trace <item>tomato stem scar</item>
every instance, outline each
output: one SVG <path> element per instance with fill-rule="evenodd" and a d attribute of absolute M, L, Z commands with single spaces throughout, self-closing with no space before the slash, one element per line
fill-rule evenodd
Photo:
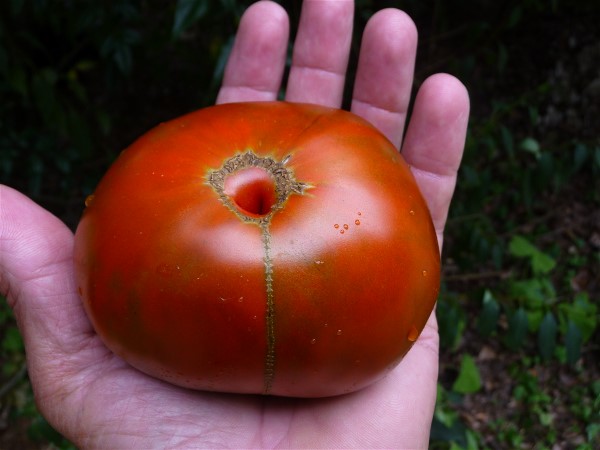
<path fill-rule="evenodd" d="M 312 187 L 306 183 L 296 181 L 292 171 L 284 166 L 292 157 L 287 155 L 281 162 L 269 157 L 260 157 L 251 150 L 247 150 L 224 161 L 223 165 L 218 169 L 209 171 L 206 177 L 207 184 L 211 186 L 217 194 L 224 205 L 243 221 L 259 224 L 269 222 L 274 214 L 282 208 L 291 194 L 304 194 L 305 190 Z M 270 190 L 274 190 L 275 198 L 270 198 Z M 248 208 L 243 205 L 254 204 L 255 208 Z M 270 208 L 264 207 L 265 203 L 272 203 Z M 227 185 L 232 186 L 228 191 Z M 247 197 L 259 197 L 252 199 Z M 272 186 L 267 185 L 272 182 Z"/>

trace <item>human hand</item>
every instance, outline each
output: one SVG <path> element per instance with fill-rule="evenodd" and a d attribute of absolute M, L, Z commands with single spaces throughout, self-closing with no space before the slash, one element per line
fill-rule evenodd
<path fill-rule="evenodd" d="M 404 361 L 383 380 L 354 394 L 326 399 L 298 399 L 220 394 L 190 391 L 150 378 L 127 365 L 102 344 L 84 313 L 73 279 L 73 235 L 63 223 L 16 191 L 0 185 L 0 292 L 8 296 L 26 345 L 29 372 L 39 409 L 55 428 L 81 448 L 222 447 L 246 448 L 267 447 L 309 448 L 353 447 L 426 448 L 436 395 L 438 348 L 437 327 L 434 314 Z M 414 25 L 404 13 L 390 9 L 378 12 L 365 28 L 351 110 L 371 122 L 401 148 L 429 205 L 440 243 L 464 143 L 468 112 L 468 96 L 463 86 L 449 75 L 436 75 L 428 79 L 419 90 L 406 137 L 403 133 L 411 90 L 417 37 Z M 305 1 L 286 92 L 286 100 L 340 107 L 350 44 L 353 8 L 352 1 Z M 277 97 L 283 75 L 288 37 L 288 18 L 276 3 L 258 2 L 244 14 L 217 102 L 271 100 Z"/>

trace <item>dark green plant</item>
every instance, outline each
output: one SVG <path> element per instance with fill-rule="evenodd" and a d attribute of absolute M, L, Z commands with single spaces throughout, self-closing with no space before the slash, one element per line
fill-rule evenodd
<path fill-rule="evenodd" d="M 89 2 L 7 1 L 0 16 L 0 134 L 0 182 L 15 186 L 61 215 L 79 215 L 82 198 L 92 190 L 101 174 L 119 152 L 139 134 L 162 121 L 213 101 L 239 17 L 250 1 L 223 0 L 219 1 L 181 1 L 172 4 L 156 1 L 119 0 L 107 3 Z"/>
<path fill-rule="evenodd" d="M 478 330 L 482 335 L 487 337 L 497 332 L 499 318 L 503 311 L 507 317 L 507 329 L 501 333 L 503 341 L 508 348 L 514 351 L 521 349 L 527 342 L 534 342 L 529 338 L 532 334 L 536 335 L 538 353 L 546 362 L 557 356 L 570 364 L 574 364 L 579 360 L 582 345 L 590 340 L 598 326 L 598 306 L 590 301 L 588 295 L 582 292 L 574 295 L 572 301 L 559 300 L 550 275 L 557 262 L 550 256 L 542 252 L 522 236 L 514 236 L 509 247 L 510 254 L 517 258 L 526 260 L 530 269 L 522 268 L 524 274 L 530 273 L 528 278 L 520 279 L 509 279 L 505 284 L 504 300 L 501 304 L 490 290 L 485 290 L 478 322 Z M 557 353 L 557 347 L 561 343 L 565 353 Z"/>

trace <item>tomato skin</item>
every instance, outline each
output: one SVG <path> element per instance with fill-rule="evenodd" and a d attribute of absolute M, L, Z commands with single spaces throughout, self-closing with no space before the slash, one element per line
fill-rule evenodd
<path fill-rule="evenodd" d="M 319 397 L 347 393 L 371 384 L 398 364 L 424 326 L 434 306 L 439 289 L 440 263 L 436 236 L 428 210 L 406 163 L 390 142 L 368 123 L 347 112 L 313 105 L 268 102 L 221 105 L 200 110 L 155 127 L 124 151 L 100 182 L 76 230 L 75 257 L 76 278 L 86 311 L 97 333 L 111 350 L 135 367 L 155 377 L 189 388 L 236 393 L 256 393 L 301 397 Z M 221 190 L 211 181 L 245 172 L 230 168 L 245 158 L 254 163 L 246 178 L 274 162 L 278 169 L 267 176 L 276 179 L 284 172 L 297 182 L 268 215 L 262 209 L 254 215 L 229 200 L 230 187 Z"/>

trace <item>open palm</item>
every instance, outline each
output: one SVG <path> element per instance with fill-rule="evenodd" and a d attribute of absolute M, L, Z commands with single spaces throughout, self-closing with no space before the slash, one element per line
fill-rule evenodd
<path fill-rule="evenodd" d="M 62 222 L 10 187 L 0 186 L 0 290 L 13 308 L 25 342 L 29 372 L 39 409 L 53 426 L 81 448 L 147 448 L 202 447 L 248 448 L 271 447 L 298 448 L 346 447 L 427 448 L 436 390 L 438 351 L 437 325 L 434 314 L 412 349 L 398 367 L 382 381 L 352 395 L 321 399 L 294 399 L 195 392 L 169 385 L 134 370 L 104 347 L 86 317 L 74 285 L 72 257 L 73 235 Z M 417 36 L 413 23 L 402 11 L 386 9 L 373 16 L 364 32 L 351 110 L 371 122 L 402 150 L 428 203 L 437 230 L 440 243 L 462 153 L 469 107 L 467 94 L 462 84 L 449 75 L 438 74 L 429 78 L 419 90 L 407 134 L 403 134 L 412 85 Z M 286 100 L 340 107 L 352 33 L 353 1 L 305 1 L 286 90 Z M 263 0 L 250 7 L 243 17 L 217 102 L 275 100 L 279 91 L 284 70 L 289 29 L 287 14 L 277 4 Z"/>

